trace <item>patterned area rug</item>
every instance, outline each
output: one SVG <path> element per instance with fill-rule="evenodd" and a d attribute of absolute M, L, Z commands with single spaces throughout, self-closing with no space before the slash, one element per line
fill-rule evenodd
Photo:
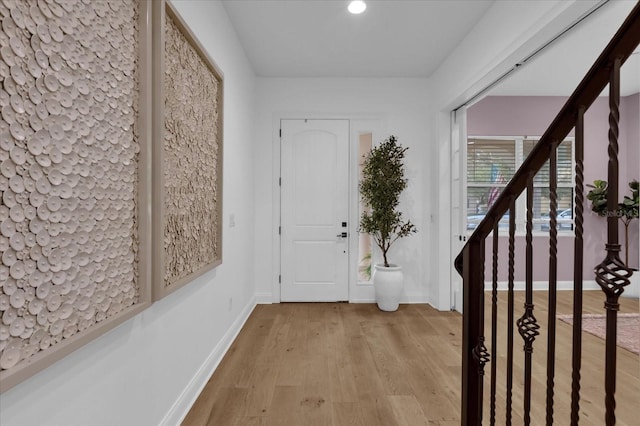
<path fill-rule="evenodd" d="M 617 345 L 637 354 L 640 354 L 640 314 L 636 313 L 619 313 L 617 321 Z M 598 337 L 604 339 L 606 334 L 606 315 L 596 314 L 583 314 L 582 326 L 583 330 Z M 559 319 L 569 324 L 573 324 L 573 315 L 558 315 Z"/>

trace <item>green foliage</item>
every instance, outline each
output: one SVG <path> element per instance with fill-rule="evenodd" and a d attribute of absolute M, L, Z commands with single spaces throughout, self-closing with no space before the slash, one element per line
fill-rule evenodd
<path fill-rule="evenodd" d="M 634 180 L 628 184 L 631 191 L 631 197 L 624 196 L 623 201 L 619 203 L 615 211 L 609 212 L 607 206 L 607 182 L 602 180 L 595 180 L 593 185 L 588 184 L 587 187 L 594 188 L 587 193 L 587 197 L 592 203 L 591 207 L 592 211 L 603 217 L 614 216 L 621 220 L 625 227 L 625 264 L 629 266 L 628 254 L 629 226 L 632 220 L 639 218 L 639 185 L 638 181 Z"/>
<path fill-rule="evenodd" d="M 592 211 L 601 216 L 607 216 L 607 182 L 603 180 L 595 180 L 593 185 L 587 183 L 587 187 L 594 188 L 587 193 L 587 197 L 592 203 L 591 207 Z"/>
<path fill-rule="evenodd" d="M 619 205 L 619 209 L 620 209 L 623 220 L 631 221 L 633 219 L 639 217 L 639 182 L 635 180 L 629 183 L 629 185 L 632 195 L 631 197 L 625 196 L 623 200 Z"/>
<path fill-rule="evenodd" d="M 368 208 L 362 214 L 360 221 L 360 231 L 371 235 L 383 254 L 384 264 L 388 267 L 387 253 L 392 244 L 398 239 L 418 231 L 410 220 L 403 221 L 402 212 L 397 210 L 400 195 L 407 185 L 407 181 L 404 177 L 403 159 L 407 150 L 397 143 L 397 138 L 392 135 L 378 146 L 373 148 L 365 160 L 363 170 L 363 177 L 359 187 L 361 197 L 363 202 Z"/>
<path fill-rule="evenodd" d="M 623 201 L 619 203 L 615 212 L 611 213 L 626 222 L 639 217 L 638 213 L 639 199 L 638 201 L 639 185 L 638 181 L 634 180 L 628 184 L 631 191 L 631 197 L 624 196 Z M 591 207 L 592 211 L 603 217 L 608 216 L 607 201 L 607 181 L 601 180 L 595 180 L 593 185 L 587 183 L 587 187 L 594 188 L 587 193 L 587 198 L 592 202 Z"/>

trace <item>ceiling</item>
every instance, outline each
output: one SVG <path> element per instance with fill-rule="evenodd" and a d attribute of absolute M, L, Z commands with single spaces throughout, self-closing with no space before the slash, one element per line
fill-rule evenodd
<path fill-rule="evenodd" d="M 222 0 L 223 4 L 243 46 L 256 74 L 263 77 L 429 77 L 458 45 L 492 5 L 494 0 L 369 0 L 367 9 L 362 15 L 351 15 L 346 11 L 349 0 Z M 597 11 L 519 68 L 488 94 L 494 95 L 570 95 L 635 4 L 636 0 L 617 0 L 606 3 Z M 634 54 L 623 67 L 621 94 L 625 96 L 640 91 L 640 54 Z"/>
<path fill-rule="evenodd" d="M 520 68 L 503 82 L 491 91 L 490 95 L 521 95 L 540 96 L 544 95 L 569 96 L 576 87 L 630 12 L 637 1 L 618 0 L 608 2 L 566 34 Z M 621 95 L 626 96 L 640 92 L 640 49 L 639 47 L 621 68 Z"/>
<path fill-rule="evenodd" d="M 428 1 L 384 0 L 370 0 L 366 11 L 360 15 L 352 15 L 347 12 L 348 0 L 225 0 L 223 4 L 257 75 L 267 77 L 429 77 L 461 41 L 492 4 L 494 0 L 432 0 Z"/>

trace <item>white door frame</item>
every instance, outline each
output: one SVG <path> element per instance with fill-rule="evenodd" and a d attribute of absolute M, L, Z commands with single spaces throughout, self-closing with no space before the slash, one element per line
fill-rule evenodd
<path fill-rule="evenodd" d="M 462 279 L 455 269 L 453 262 L 466 243 L 467 235 L 466 229 L 467 221 L 467 209 L 466 202 L 467 198 L 466 171 L 467 148 L 466 144 L 467 132 L 466 107 L 462 107 L 451 112 L 451 192 L 451 235 L 452 239 L 450 248 L 451 252 L 450 257 L 451 278 L 450 285 L 452 309 L 462 313 L 463 294 Z"/>
<path fill-rule="evenodd" d="M 349 149 L 351 154 L 350 167 L 349 220 L 348 229 L 349 235 L 356 235 L 358 227 L 357 170 L 357 147 L 355 135 L 365 130 L 370 126 L 370 130 L 373 134 L 373 140 L 374 144 L 380 140 L 386 129 L 386 116 L 382 115 L 362 114 L 326 114 L 293 112 L 291 113 L 274 113 L 272 117 L 272 246 L 272 268 L 271 278 L 272 286 L 271 303 L 281 303 L 280 288 L 281 243 L 279 231 L 281 215 L 281 202 L 280 187 L 281 165 L 280 130 L 281 120 L 311 119 L 318 120 L 346 119 L 350 121 Z M 358 251 L 357 238 L 349 238 L 350 257 L 349 274 L 349 302 L 371 302 L 375 300 L 372 284 L 357 284 L 357 256 L 350 256 Z"/>
<path fill-rule="evenodd" d="M 350 189 L 350 227 L 353 237 L 350 241 L 350 253 L 354 254 L 353 258 L 350 264 L 349 275 L 349 302 L 354 303 L 371 303 L 375 302 L 375 293 L 372 280 L 368 282 L 358 282 L 358 276 L 357 267 L 359 260 L 357 255 L 359 248 L 358 244 L 359 240 L 357 231 L 359 224 L 359 198 L 358 183 L 359 137 L 361 134 L 372 133 L 372 143 L 374 146 L 388 136 L 383 133 L 385 128 L 383 119 L 353 119 L 351 123 L 350 147 L 351 153 L 351 171 L 352 173 Z M 380 262 L 380 253 L 374 243 L 372 246 L 372 265 Z"/>

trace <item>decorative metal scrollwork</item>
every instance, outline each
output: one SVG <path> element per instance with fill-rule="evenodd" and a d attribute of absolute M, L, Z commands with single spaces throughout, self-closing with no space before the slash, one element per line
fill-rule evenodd
<path fill-rule="evenodd" d="M 484 337 L 480 337 L 478 343 L 472 351 L 473 358 L 478 364 L 478 370 L 480 375 L 484 375 L 484 365 L 490 362 L 490 356 L 487 348 L 484 343 Z"/>
<path fill-rule="evenodd" d="M 540 325 L 537 322 L 537 320 L 533 314 L 533 304 L 525 304 L 525 313 L 521 318 L 517 320 L 517 324 L 519 333 L 523 339 L 525 344 L 524 348 L 525 352 L 530 353 L 533 351 L 533 343 L 535 339 L 539 334 Z"/>
<path fill-rule="evenodd" d="M 607 244 L 607 257 L 594 269 L 596 281 L 607 296 L 608 301 L 611 298 L 617 299 L 624 292 L 624 287 L 630 284 L 630 278 L 633 272 L 623 264 L 618 255 L 620 248 L 620 244 Z"/>

